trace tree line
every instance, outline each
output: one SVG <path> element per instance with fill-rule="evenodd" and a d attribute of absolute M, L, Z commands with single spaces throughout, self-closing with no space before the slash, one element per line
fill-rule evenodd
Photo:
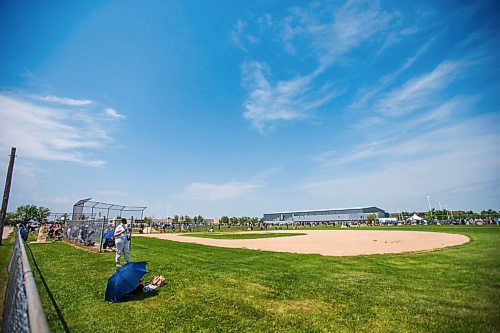
<path fill-rule="evenodd" d="M 172 219 L 172 222 L 177 223 L 188 223 L 193 222 L 197 223 L 198 222 L 200 223 L 204 221 L 204 218 L 200 215 L 192 217 L 185 215 L 184 216 L 174 215 Z"/>
<path fill-rule="evenodd" d="M 472 210 L 466 211 L 452 211 L 444 209 L 440 210 L 433 209 L 430 211 L 426 212 L 424 217 L 428 220 L 437 220 L 460 219 L 467 219 L 496 218 L 500 218 L 500 211 L 496 211 L 491 209 L 483 210 L 479 213 L 473 212 Z M 410 217 L 415 213 L 405 212 L 400 213 L 405 220 Z"/>
<path fill-rule="evenodd" d="M 240 217 L 234 217 L 236 216 L 230 217 L 226 216 L 222 216 L 220 219 L 221 224 L 222 223 L 229 224 L 227 223 L 235 224 L 239 224 L 237 223 L 244 224 L 249 223 L 258 224 L 260 220 L 256 217 L 244 217 L 246 216 Z"/>
<path fill-rule="evenodd" d="M 17 207 L 16 211 L 7 213 L 6 216 L 6 224 L 10 225 L 14 225 L 18 223 L 26 224 L 34 221 L 40 223 L 44 222 L 50 214 L 50 209 L 42 206 L 31 205 L 22 205 Z"/>

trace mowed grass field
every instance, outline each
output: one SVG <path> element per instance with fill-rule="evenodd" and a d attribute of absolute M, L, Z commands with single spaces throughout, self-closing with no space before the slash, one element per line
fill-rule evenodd
<path fill-rule="evenodd" d="M 469 236 L 472 242 L 461 246 L 429 252 L 392 255 L 379 255 L 352 257 L 331 257 L 267 252 L 241 249 L 230 249 L 136 237 L 132 241 L 132 260 L 149 262 L 146 280 L 163 273 L 167 283 L 157 292 L 124 302 L 109 304 L 104 301 L 106 282 L 114 269 L 114 253 L 92 254 L 63 243 L 40 245 L 30 244 L 34 259 L 33 266 L 51 331 L 92 332 L 395 332 L 500 332 L 500 227 L 423 226 L 393 228 L 399 230 L 416 230 L 459 233 Z"/>

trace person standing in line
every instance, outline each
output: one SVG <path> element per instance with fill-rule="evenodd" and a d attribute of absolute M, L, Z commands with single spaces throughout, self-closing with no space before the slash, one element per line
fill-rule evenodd
<path fill-rule="evenodd" d="M 130 247 L 129 234 L 128 236 L 127 220 L 122 217 L 121 224 L 117 226 L 114 232 L 115 241 L 116 249 L 116 259 L 115 259 L 117 267 L 121 267 L 121 256 L 122 252 L 124 253 L 125 261 L 128 262 L 130 261 L 130 255 L 129 251 Z"/>

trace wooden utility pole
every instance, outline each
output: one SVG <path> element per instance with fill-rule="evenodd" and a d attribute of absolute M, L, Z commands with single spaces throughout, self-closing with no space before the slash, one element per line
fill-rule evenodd
<path fill-rule="evenodd" d="M 9 197 L 12 178 L 14 164 L 16 149 L 15 147 L 12 147 L 11 150 L 10 160 L 6 179 L 4 191 L 2 205 L 0 213 L 0 245 L 2 245 L 2 238 L 4 226 L 5 218 L 7 210 Z"/>

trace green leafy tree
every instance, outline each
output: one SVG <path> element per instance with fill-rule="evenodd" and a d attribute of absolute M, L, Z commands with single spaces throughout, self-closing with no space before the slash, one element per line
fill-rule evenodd
<path fill-rule="evenodd" d="M 197 218 L 197 222 L 202 223 L 204 220 L 204 218 L 200 215 L 198 215 Z"/>
<path fill-rule="evenodd" d="M 467 212 L 466 213 L 467 218 L 478 218 L 479 216 L 480 215 L 476 213 L 471 210 L 470 210 Z"/>
<path fill-rule="evenodd" d="M 232 217 L 228 220 L 233 224 L 234 224 L 238 223 L 239 219 L 238 218 L 233 216 L 234 217 Z"/>
<path fill-rule="evenodd" d="M 179 216 L 178 215 L 174 215 L 172 221 L 175 223 L 179 222 Z"/>
<path fill-rule="evenodd" d="M 40 223 L 42 223 L 50 214 L 50 209 L 40 206 L 42 207 L 37 207 L 35 220 Z"/>
<path fill-rule="evenodd" d="M 374 214 L 370 214 L 368 215 L 367 216 L 367 220 L 368 224 L 373 225 L 375 223 L 376 219 L 376 215 Z"/>
<path fill-rule="evenodd" d="M 64 223 L 67 219 L 68 221 L 68 215 L 69 214 L 65 213 L 61 215 L 58 219 L 60 223 Z"/>
<path fill-rule="evenodd" d="M 408 212 L 402 211 L 401 213 L 401 217 L 403 221 L 407 221 L 405 220 L 412 216 L 412 214 Z"/>
<path fill-rule="evenodd" d="M 489 210 L 484 210 L 480 212 L 481 217 L 496 217 L 500 214 L 499 213 L 491 209 L 487 209 Z"/>
<path fill-rule="evenodd" d="M 38 212 L 37 206 L 33 205 L 23 205 L 18 207 L 17 208 L 15 214 L 16 219 L 20 222 L 25 224 L 30 222 L 31 221 L 36 220 Z"/>
<path fill-rule="evenodd" d="M 219 223 L 225 223 L 225 224 L 229 223 L 230 220 L 228 216 L 222 216 L 219 221 L 221 222 Z"/>
<path fill-rule="evenodd" d="M 437 218 L 435 213 L 435 209 L 433 207 L 432 210 L 427 212 L 424 217 L 427 221 L 433 220 Z"/>
<path fill-rule="evenodd" d="M 16 213 L 14 212 L 7 212 L 5 218 L 4 223 L 5 225 L 9 225 L 13 226 L 16 225 L 17 221 L 16 217 Z"/>
<path fill-rule="evenodd" d="M 184 222 L 188 223 L 192 221 L 191 220 L 190 216 L 186 215 L 184 217 Z"/>

